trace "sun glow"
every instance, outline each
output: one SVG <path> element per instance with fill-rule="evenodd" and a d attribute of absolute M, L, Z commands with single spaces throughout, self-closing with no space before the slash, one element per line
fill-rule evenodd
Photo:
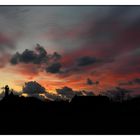
<path fill-rule="evenodd" d="M 28 94 L 24 93 L 22 93 L 21 96 L 26 97 L 28 97 Z"/>

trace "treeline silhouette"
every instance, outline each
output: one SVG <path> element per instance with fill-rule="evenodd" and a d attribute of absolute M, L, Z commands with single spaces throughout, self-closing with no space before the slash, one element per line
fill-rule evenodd
<path fill-rule="evenodd" d="M 0 134 L 140 134 L 140 97 L 133 98 L 129 100 L 125 100 L 118 102 L 111 100 L 106 96 L 76 96 L 70 102 L 66 101 L 42 101 L 36 98 L 32 97 L 19 97 L 18 95 L 14 95 L 13 91 L 10 91 L 8 86 L 5 86 L 5 94 L 4 98 L 0 102 Z"/>

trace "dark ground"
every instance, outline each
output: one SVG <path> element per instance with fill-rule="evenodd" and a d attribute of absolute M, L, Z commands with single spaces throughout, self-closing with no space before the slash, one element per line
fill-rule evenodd
<path fill-rule="evenodd" d="M 106 97 L 95 96 L 91 97 L 75 97 L 71 103 L 67 102 L 43 102 L 37 99 L 33 98 L 27 98 L 15 96 L 10 96 L 3 99 L 0 103 L 0 134 L 140 134 L 140 98 L 136 98 L 129 101 L 125 101 L 121 103 L 117 102 L 112 102 Z"/>

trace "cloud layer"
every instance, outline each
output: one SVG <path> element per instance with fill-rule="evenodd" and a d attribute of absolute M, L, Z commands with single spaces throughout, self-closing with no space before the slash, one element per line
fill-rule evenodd
<path fill-rule="evenodd" d="M 13 55 L 10 61 L 10 62 L 12 65 L 23 64 L 31 64 L 38 65 L 38 69 L 44 68 L 43 69 L 47 72 L 54 73 L 58 73 L 61 67 L 61 64 L 59 62 L 60 57 L 61 59 L 61 55 L 56 52 L 55 52 L 52 54 L 48 54 L 46 50 L 41 46 L 38 43 L 35 49 L 36 50 L 31 50 L 27 49 L 21 53 L 17 52 L 17 53 Z"/>
<path fill-rule="evenodd" d="M 136 78 L 140 77 L 140 51 L 139 47 L 140 43 L 140 10 L 139 6 L 66 6 L 42 6 L 44 7 L 36 6 L 1 6 L 0 9 L 0 60 L 1 58 L 0 67 L 0 75 L 2 80 L 1 83 L 7 83 L 8 79 L 4 74 L 10 77 L 13 76 L 15 81 L 21 79 L 27 80 L 31 79 L 38 80 L 47 87 L 54 91 L 56 89 L 61 89 L 64 87 L 70 87 L 75 91 L 83 90 L 88 91 L 100 92 L 103 90 L 109 89 L 118 85 L 122 82 L 124 82 L 122 86 L 126 85 L 128 89 L 134 87 L 139 87 L 139 82 Z M 37 41 L 39 43 L 34 46 Z"/>

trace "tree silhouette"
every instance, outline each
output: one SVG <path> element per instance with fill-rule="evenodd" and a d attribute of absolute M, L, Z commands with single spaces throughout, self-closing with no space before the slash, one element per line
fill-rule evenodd
<path fill-rule="evenodd" d="M 114 89 L 108 90 L 102 93 L 101 94 L 101 95 L 106 96 L 115 101 L 123 102 L 123 101 L 128 99 L 129 97 L 130 99 L 129 94 L 131 91 L 129 90 L 123 89 L 125 88 L 115 87 Z"/>
<path fill-rule="evenodd" d="M 9 86 L 7 84 L 4 89 L 5 89 L 5 96 L 6 98 L 9 94 Z"/>

